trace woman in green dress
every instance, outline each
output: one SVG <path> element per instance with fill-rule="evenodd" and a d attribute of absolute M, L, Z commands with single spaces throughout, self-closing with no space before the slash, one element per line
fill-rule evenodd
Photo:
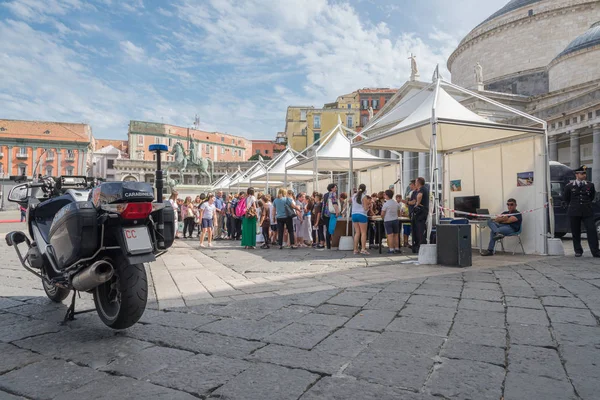
<path fill-rule="evenodd" d="M 256 198 L 254 195 L 254 190 L 251 186 L 247 191 L 246 202 L 246 214 L 243 218 L 242 225 L 242 234 L 241 245 L 246 249 L 254 249 L 256 245 L 257 218 L 256 207 Z"/>

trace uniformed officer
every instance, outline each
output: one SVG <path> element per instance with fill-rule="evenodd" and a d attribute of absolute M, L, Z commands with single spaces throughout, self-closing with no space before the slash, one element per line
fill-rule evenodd
<path fill-rule="evenodd" d="M 581 245 L 581 224 L 583 223 L 586 230 L 589 247 L 594 257 L 600 257 L 597 233 L 595 225 L 592 203 L 595 197 L 596 191 L 593 183 L 586 181 L 587 174 L 585 165 L 575 169 L 576 180 L 566 185 L 564 192 L 563 199 L 568 205 L 567 215 L 570 219 L 574 250 L 576 257 L 581 257 L 583 253 Z"/>

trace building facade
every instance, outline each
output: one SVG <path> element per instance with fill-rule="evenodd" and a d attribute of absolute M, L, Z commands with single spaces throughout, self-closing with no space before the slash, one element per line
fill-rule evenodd
<path fill-rule="evenodd" d="M 250 156 L 257 154 L 262 155 L 260 156 L 274 158 L 274 154 L 281 152 L 285 149 L 285 145 L 281 144 L 276 141 L 268 140 L 251 140 L 252 146 L 252 151 Z"/>
<path fill-rule="evenodd" d="M 310 143 L 307 134 L 307 113 L 315 107 L 311 106 L 289 106 L 286 112 L 285 135 L 287 139 L 287 144 L 296 151 L 303 151 Z"/>
<path fill-rule="evenodd" d="M 187 152 L 191 143 L 195 145 L 198 156 L 211 159 L 215 162 L 225 162 L 244 161 L 251 156 L 252 146 L 250 140 L 242 137 L 216 132 L 207 132 L 197 129 L 152 122 L 136 121 L 130 121 L 128 131 L 128 140 L 129 158 L 133 160 L 139 160 L 154 161 L 155 154 L 148 151 L 148 146 L 152 144 L 166 144 L 170 149 L 179 141 Z M 173 161 L 173 155 L 167 155 L 167 161 Z"/>
<path fill-rule="evenodd" d="M 351 129 L 355 130 L 358 123 L 359 113 L 358 108 L 325 108 L 321 109 L 312 109 L 307 114 L 307 135 L 309 145 L 319 140 L 326 135 L 341 121 L 343 125 Z"/>
<path fill-rule="evenodd" d="M 358 105 L 360 109 L 360 118 L 355 130 L 359 132 L 363 128 L 366 126 L 370 118 L 370 113 L 369 108 L 372 108 L 373 116 L 377 115 L 377 114 L 393 96 L 397 93 L 398 89 L 382 88 L 364 88 L 356 91 L 358 99 Z"/>
<path fill-rule="evenodd" d="M 90 125 L 85 124 L 38 121 L 11 120 L 1 119 L 0 124 L 0 178 L 6 179 L 14 175 L 19 175 L 31 178 L 39 174 L 55 176 L 68 175 L 88 175 L 91 159 L 90 155 L 95 145 Z"/>

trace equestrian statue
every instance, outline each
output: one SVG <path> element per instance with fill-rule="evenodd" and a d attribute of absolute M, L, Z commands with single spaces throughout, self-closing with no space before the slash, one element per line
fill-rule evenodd
<path fill-rule="evenodd" d="M 213 182 L 214 165 L 212 160 L 208 158 L 203 158 L 196 149 L 197 143 L 194 141 L 190 141 L 189 148 L 190 149 L 187 154 L 183 146 L 180 142 L 176 142 L 169 154 L 174 155 L 174 162 L 170 167 L 178 169 L 181 174 L 188 169 L 197 169 L 198 176 L 206 175 L 209 179 L 209 183 Z"/>

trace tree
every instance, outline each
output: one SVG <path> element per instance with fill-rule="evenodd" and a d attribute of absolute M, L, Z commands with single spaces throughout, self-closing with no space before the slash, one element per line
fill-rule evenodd
<path fill-rule="evenodd" d="M 248 161 L 255 161 L 259 160 L 259 156 L 262 156 L 258 153 L 257 153 L 250 157 Z M 272 158 L 268 156 L 264 155 L 263 157 L 262 155 L 263 160 L 271 160 Z"/>

